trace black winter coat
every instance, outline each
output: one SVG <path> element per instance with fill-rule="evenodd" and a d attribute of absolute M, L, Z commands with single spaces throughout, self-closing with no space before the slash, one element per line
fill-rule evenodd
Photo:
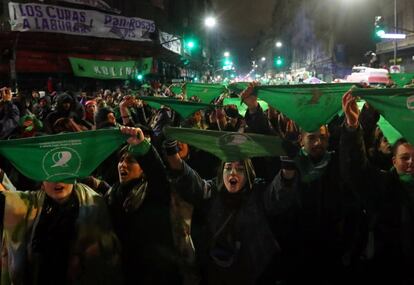
<path fill-rule="evenodd" d="M 145 177 L 133 180 L 125 184 L 116 183 L 105 196 L 115 231 L 121 241 L 122 251 L 122 261 L 125 280 L 124 284 L 180 284 L 179 271 L 176 262 L 176 252 L 173 241 L 170 214 L 170 190 L 164 166 L 156 150 L 152 146 L 147 154 L 136 158 L 144 173 Z"/>
<path fill-rule="evenodd" d="M 198 228 L 194 225 L 192 233 L 195 244 L 197 257 L 200 263 L 204 280 L 208 284 L 256 284 L 266 270 L 275 254 L 279 251 L 279 246 L 270 229 L 268 221 L 277 206 L 277 200 L 270 188 L 266 188 L 266 185 L 256 180 L 251 190 L 246 188 L 237 193 L 231 194 L 224 190 L 218 189 L 216 180 L 204 180 L 184 162 L 184 170 L 179 177 L 175 180 L 177 192 L 188 202 L 194 206 L 194 211 L 204 218 L 204 225 L 200 223 Z"/>
<path fill-rule="evenodd" d="M 367 210 L 371 219 L 371 232 L 373 236 L 367 247 L 372 249 L 366 253 L 370 262 L 373 284 L 385 283 L 394 284 L 414 284 L 414 272 L 411 268 L 414 264 L 414 189 L 403 187 L 396 170 L 381 171 L 369 163 L 365 150 L 361 128 L 353 131 L 344 127 L 341 142 L 341 162 L 342 171 L 353 184 L 354 188 L 358 190 L 366 205 Z"/>

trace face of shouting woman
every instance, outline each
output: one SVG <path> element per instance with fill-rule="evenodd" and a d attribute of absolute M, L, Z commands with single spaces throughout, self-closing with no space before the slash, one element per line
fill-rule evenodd
<path fill-rule="evenodd" d="M 43 184 L 43 188 L 46 194 L 56 202 L 60 204 L 61 204 L 67 201 L 71 194 L 73 190 L 73 184 L 69 184 L 60 182 L 50 182 L 44 181 Z"/>
<path fill-rule="evenodd" d="M 142 177 L 143 171 L 142 169 L 134 157 L 130 154 L 127 153 L 123 155 L 122 156 L 118 164 L 118 168 L 119 178 L 120 183 L 125 183 L 134 179 Z"/>
<path fill-rule="evenodd" d="M 240 191 L 245 186 L 247 178 L 245 166 L 244 166 L 243 162 L 239 161 L 234 161 L 236 162 L 227 162 L 224 164 L 223 173 L 223 179 L 226 190 L 231 193 L 236 193 Z"/>

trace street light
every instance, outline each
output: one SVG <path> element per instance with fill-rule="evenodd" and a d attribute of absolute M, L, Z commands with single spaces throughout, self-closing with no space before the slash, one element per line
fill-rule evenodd
<path fill-rule="evenodd" d="M 262 57 L 261 60 L 262 62 L 266 61 L 266 57 Z"/>
<path fill-rule="evenodd" d="M 205 18 L 204 23 L 206 27 L 211 28 L 215 27 L 217 23 L 215 18 L 211 16 L 209 16 Z"/>
<path fill-rule="evenodd" d="M 275 45 L 276 45 L 277 48 L 281 48 L 282 46 L 282 42 L 278 41 L 277 41 Z"/>
<path fill-rule="evenodd" d="M 230 52 L 226 51 L 225 53 L 224 51 L 224 57 L 229 57 L 230 56 Z"/>

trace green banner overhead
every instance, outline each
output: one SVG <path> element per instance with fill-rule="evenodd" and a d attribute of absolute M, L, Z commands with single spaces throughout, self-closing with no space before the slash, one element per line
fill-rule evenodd
<path fill-rule="evenodd" d="M 358 96 L 365 100 L 379 112 L 399 133 L 411 143 L 414 144 L 414 88 L 397 88 L 375 89 L 371 89 L 357 89 L 352 92 L 352 96 Z"/>
<path fill-rule="evenodd" d="M 391 78 L 398 87 L 403 87 L 406 85 L 410 84 L 411 82 L 414 78 L 414 73 L 392 73 L 390 74 Z"/>
<path fill-rule="evenodd" d="M 159 97 L 142 96 L 138 98 L 148 103 L 152 108 L 159 109 L 163 105 L 168 106 L 179 114 L 184 118 L 186 118 L 190 116 L 197 111 L 205 109 L 213 109 L 217 107 L 216 105 L 201 103 L 182 101 L 176 99 L 172 99 Z"/>
<path fill-rule="evenodd" d="M 313 84 L 291 85 L 263 86 L 255 87 L 259 98 L 267 102 L 268 104 L 296 122 L 302 128 L 306 131 L 311 132 L 316 130 L 321 126 L 330 122 L 338 113 L 341 108 L 341 102 L 343 94 L 349 90 L 354 85 L 348 83 L 338 84 Z"/>
<path fill-rule="evenodd" d="M 246 112 L 248 108 L 246 104 L 242 103 L 243 104 L 239 104 L 241 103 L 239 98 L 226 98 L 223 100 L 223 104 L 224 106 L 231 105 L 236 105 L 238 110 L 239 114 L 244 117 Z M 268 103 L 264 101 L 259 99 L 258 102 L 261 107 L 263 110 L 264 111 L 268 110 Z"/>
<path fill-rule="evenodd" d="M 185 91 L 187 98 L 189 98 L 193 96 L 197 96 L 203 103 L 210 103 L 213 99 L 217 98 L 223 93 L 227 90 L 225 86 L 220 84 L 213 84 L 193 83 L 186 83 L 183 88 Z"/>
<path fill-rule="evenodd" d="M 251 134 L 232 132 L 213 131 L 192 129 L 188 128 L 177 128 L 167 127 L 166 132 L 167 136 L 184 143 L 190 144 L 197 148 L 210 153 L 214 155 L 223 161 L 235 161 L 253 157 L 260 157 L 285 155 L 285 152 L 282 147 L 282 141 L 280 137 L 276 136 L 269 136 L 257 134 Z"/>
<path fill-rule="evenodd" d="M 398 139 L 402 137 L 402 136 L 385 118 L 381 115 L 380 114 L 380 118 L 377 124 L 378 126 L 390 144 L 393 145 Z M 366 102 L 363 100 L 358 100 L 357 104 L 360 111 L 362 110 L 364 105 Z M 341 109 L 340 113 L 343 114 L 343 112 Z"/>
<path fill-rule="evenodd" d="M 23 139 L 7 140 L 0 141 L 0 154 L 10 161 L 20 173 L 36 181 L 65 182 L 72 182 L 78 178 L 82 178 L 87 176 L 98 167 L 101 162 L 105 160 L 108 156 L 126 142 L 127 136 L 123 135 L 119 129 L 88 131 L 83 132 L 62 134 Z"/>
<path fill-rule="evenodd" d="M 100 79 L 130 79 L 135 76 L 139 74 L 143 75 L 151 73 L 152 65 L 152 58 L 144 58 L 139 60 L 133 61 L 112 61 L 94 60 L 70 57 L 69 59 L 74 75 L 80 77 L 84 77 Z"/>
<path fill-rule="evenodd" d="M 385 119 L 381 114 L 380 117 L 380 118 L 377 124 L 381 130 L 388 142 L 392 145 L 399 139 L 403 136 Z"/>
<path fill-rule="evenodd" d="M 235 82 L 237 83 L 232 83 L 227 86 L 227 90 L 228 88 L 230 91 L 238 94 L 248 87 L 249 83 L 250 82 Z"/>

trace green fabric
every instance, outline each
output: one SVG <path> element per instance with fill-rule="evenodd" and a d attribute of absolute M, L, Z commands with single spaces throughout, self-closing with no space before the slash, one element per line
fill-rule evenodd
<path fill-rule="evenodd" d="M 181 94 L 182 93 L 182 89 L 181 85 L 173 85 L 169 87 L 170 91 L 177 95 Z"/>
<path fill-rule="evenodd" d="M 119 148 L 126 140 L 126 136 L 122 134 L 118 129 L 105 129 L 107 130 L 88 131 L 76 133 L 69 133 L 31 138 L 0 141 L 0 154 L 10 161 L 16 168 L 20 172 L 31 179 L 39 181 L 62 182 L 72 182 L 77 179 L 88 176 L 103 161 L 113 152 Z"/>
<path fill-rule="evenodd" d="M 289 118 L 293 120 L 302 128 L 308 132 L 316 131 L 321 126 L 330 122 L 331 119 L 336 116 L 341 108 L 342 95 L 350 89 L 354 84 L 345 83 L 343 84 L 312 84 L 290 85 L 264 86 L 257 86 L 256 90 L 259 98 L 265 101 L 271 106 L 281 112 Z"/>
<path fill-rule="evenodd" d="M 197 111 L 205 109 L 213 109 L 217 106 L 209 104 L 192 102 L 185 101 L 181 101 L 176 99 L 172 99 L 160 97 L 142 96 L 138 98 L 148 103 L 152 108 L 159 109 L 163 105 L 168 106 L 174 110 L 184 118 L 186 118 L 190 116 Z"/>
<path fill-rule="evenodd" d="M 353 96 L 358 96 L 365 100 L 379 112 L 399 133 L 411 143 L 414 144 L 414 88 L 390 88 L 388 89 L 355 89 L 352 93 Z"/>
<path fill-rule="evenodd" d="M 238 98 L 226 98 L 223 100 L 223 104 L 224 106 L 231 105 L 236 105 L 238 110 L 239 114 L 244 117 L 248 109 L 247 105 L 243 103 L 241 105 L 240 103 L 240 99 Z M 264 111 L 268 110 L 268 103 L 262 100 L 258 100 L 259 105 L 260 105 L 263 110 Z"/>
<path fill-rule="evenodd" d="M 402 183 L 404 187 L 411 190 L 414 189 L 414 176 L 409 174 L 400 174 L 399 177 L 400 182 Z"/>
<path fill-rule="evenodd" d="M 313 163 L 304 149 L 302 148 L 298 155 L 295 159 L 295 163 L 300 173 L 301 177 L 301 181 L 305 183 L 309 183 L 318 179 L 324 174 L 328 166 L 331 159 L 331 152 L 326 152 L 323 158 L 317 164 Z"/>
<path fill-rule="evenodd" d="M 227 86 L 227 90 L 228 89 L 233 92 L 237 94 L 238 94 L 248 87 L 249 83 L 250 82 L 238 82 L 236 83 L 232 83 Z"/>
<path fill-rule="evenodd" d="M 41 130 L 43 127 L 43 123 L 33 115 L 26 115 L 22 117 L 21 117 L 19 121 L 19 126 L 23 127 L 24 122 L 28 120 L 32 120 L 33 122 L 34 123 L 30 126 L 25 128 L 25 131 L 29 131 L 28 132 L 32 131 L 35 126 L 36 130 Z"/>
<path fill-rule="evenodd" d="M 229 132 L 200 130 L 185 128 L 176 128 L 168 127 L 166 131 L 167 136 L 178 141 L 189 144 L 197 148 L 210 153 L 214 155 L 223 161 L 235 161 L 253 157 L 277 156 L 284 155 L 286 154 L 281 145 L 282 141 L 278 136 L 269 136 L 257 134 L 252 134 Z"/>
<path fill-rule="evenodd" d="M 151 146 L 150 142 L 146 139 L 144 139 L 140 144 L 136 145 L 129 145 L 128 148 L 128 152 L 129 152 L 134 155 L 138 156 L 142 156 L 144 155 L 150 150 Z"/>
<path fill-rule="evenodd" d="M 389 143 L 392 145 L 400 138 L 403 136 L 381 115 L 380 114 L 380 118 L 377 124 L 378 126 L 381 130 Z M 364 100 L 360 100 L 357 102 L 359 110 L 362 110 L 363 106 L 364 106 L 365 102 Z M 343 114 L 342 110 L 341 111 Z"/>
<path fill-rule="evenodd" d="M 151 73 L 152 65 L 152 58 L 145 58 L 135 61 L 110 61 L 94 60 L 78 58 L 69 57 L 69 60 L 72 67 L 73 72 L 75 76 L 92 78 L 101 79 L 130 79 L 134 77 L 138 74 L 142 74 L 143 75 Z"/>
<path fill-rule="evenodd" d="M 379 128 L 380 128 L 388 142 L 392 145 L 399 139 L 403 136 L 402 135 L 381 115 L 379 120 L 378 123 Z"/>
<path fill-rule="evenodd" d="M 394 73 L 390 74 L 391 78 L 398 87 L 403 87 L 408 84 L 411 83 L 411 80 L 414 79 L 414 73 Z"/>
<path fill-rule="evenodd" d="M 213 99 L 218 98 L 221 94 L 225 92 L 226 90 L 225 86 L 224 86 L 220 84 L 213 84 L 193 83 L 186 83 L 184 89 L 186 93 L 187 98 L 189 98 L 193 96 L 197 96 L 203 103 L 210 103 Z"/>

